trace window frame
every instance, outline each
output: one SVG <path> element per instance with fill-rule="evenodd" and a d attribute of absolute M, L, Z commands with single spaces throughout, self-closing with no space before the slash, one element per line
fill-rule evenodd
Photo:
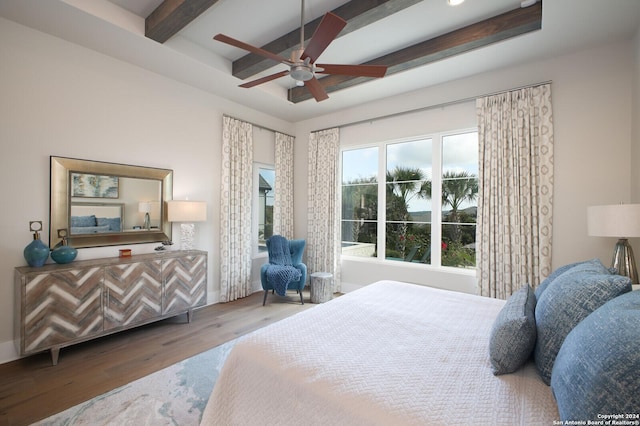
<path fill-rule="evenodd" d="M 260 199 L 259 182 L 260 170 L 265 169 L 272 170 L 275 177 L 276 169 L 274 164 L 259 162 L 253 162 L 252 179 L 252 186 L 253 190 L 252 201 L 252 219 L 251 223 L 252 233 L 252 257 L 255 258 L 267 257 L 268 255 L 267 250 L 260 251 L 259 231 Z M 276 195 L 275 187 L 274 190 L 274 199 Z M 275 178 L 274 179 L 274 186 L 275 184 Z"/>
<path fill-rule="evenodd" d="M 479 132 L 476 126 L 467 128 L 448 130 L 401 138 L 341 147 L 339 167 L 340 173 L 339 188 L 340 205 L 342 209 L 343 165 L 343 152 L 377 147 L 378 152 L 378 166 L 377 183 L 378 187 L 377 238 L 377 247 L 384 247 L 384 250 L 377 250 L 376 256 L 366 257 L 351 255 L 342 253 L 343 257 L 352 260 L 370 259 L 404 267 L 449 268 L 458 271 L 466 269 L 461 267 L 442 266 L 442 211 L 443 207 L 442 198 L 443 170 L 443 141 L 445 137 L 469 133 Z M 410 262 L 402 262 L 386 259 L 386 207 L 387 201 L 386 197 L 387 145 L 410 142 L 425 139 L 431 139 L 432 174 L 431 179 L 432 185 L 431 192 L 431 253 L 430 264 L 423 263 L 417 264 Z M 345 222 L 340 212 L 340 222 Z M 476 179 L 480 178 L 476 174 Z"/>

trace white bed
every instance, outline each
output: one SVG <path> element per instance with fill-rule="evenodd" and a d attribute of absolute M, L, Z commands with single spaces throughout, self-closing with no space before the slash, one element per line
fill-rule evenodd
<path fill-rule="evenodd" d="M 488 352 L 489 336 L 494 320 L 505 301 L 391 281 L 381 281 L 293 316 L 243 337 L 232 350 L 223 368 L 203 415 L 202 425 L 443 425 L 448 424 L 509 425 L 551 424 L 560 418 L 550 387 L 543 383 L 531 362 L 515 373 L 493 376 Z"/>

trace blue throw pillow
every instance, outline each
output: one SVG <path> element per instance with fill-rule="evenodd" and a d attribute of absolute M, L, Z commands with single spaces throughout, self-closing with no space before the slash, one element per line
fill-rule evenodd
<path fill-rule="evenodd" d="M 544 280 L 540 284 L 535 291 L 535 295 L 538 300 L 542 293 L 546 288 L 549 285 L 560 275 L 567 271 L 575 266 L 585 263 L 586 262 L 578 262 L 569 264 L 560 267 L 555 270 Z"/>
<path fill-rule="evenodd" d="M 603 420 L 599 415 L 608 414 L 638 414 L 640 410 L 640 291 L 633 291 L 611 300 L 592 313 L 573 329 L 566 338 L 557 356 L 552 375 L 551 384 L 562 420 L 598 421 Z M 637 421 L 637 418 L 629 419 L 622 416 L 621 420 Z"/>
<path fill-rule="evenodd" d="M 117 217 L 113 218 L 105 218 L 99 217 L 97 218 L 96 218 L 98 227 L 99 226 L 108 226 L 110 232 L 121 232 L 122 230 L 121 223 L 121 219 Z"/>
<path fill-rule="evenodd" d="M 534 357 L 537 369 L 546 384 L 550 384 L 552 369 L 558 352 L 565 338 L 574 327 L 591 313 L 608 301 L 631 290 L 631 280 L 627 277 L 610 274 L 606 268 L 598 261 L 599 265 L 592 262 L 581 264 L 560 275 L 546 289 L 537 301 L 535 312 L 535 318 L 537 330 L 537 339 L 534 351 Z"/>
<path fill-rule="evenodd" d="M 496 375 L 512 373 L 525 364 L 532 354 L 536 340 L 536 325 L 534 315 L 536 300 L 533 289 L 527 284 L 511 295 L 495 320 L 490 337 L 489 352 L 493 373 Z"/>

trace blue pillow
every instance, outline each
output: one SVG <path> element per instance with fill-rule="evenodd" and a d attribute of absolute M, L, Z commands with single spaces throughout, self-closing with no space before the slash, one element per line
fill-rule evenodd
<path fill-rule="evenodd" d="M 121 224 L 121 219 L 117 217 L 113 218 L 106 218 L 98 217 L 97 220 L 97 225 L 100 226 L 105 226 L 105 225 L 109 227 L 109 231 L 114 232 L 120 232 L 122 231 Z"/>
<path fill-rule="evenodd" d="M 549 285 L 560 275 L 572 268 L 586 262 L 577 262 L 575 263 L 568 264 L 560 267 L 555 270 L 544 280 L 540 284 L 535 291 L 535 295 L 538 300 L 542 293 L 546 288 Z"/>
<path fill-rule="evenodd" d="M 546 384 L 550 384 L 552 370 L 556 357 L 565 338 L 574 327 L 591 313 L 608 301 L 631 290 L 631 280 L 627 277 L 610 274 L 606 268 L 599 262 L 587 262 L 574 267 L 560 275 L 546 289 L 537 301 L 535 312 L 535 318 L 537 330 L 537 339 L 534 351 L 534 357 L 537 369 Z"/>
<path fill-rule="evenodd" d="M 558 405 L 560 416 L 563 421 L 572 420 L 603 420 L 597 415 L 608 414 L 638 414 L 640 407 L 640 291 L 633 291 L 611 300 L 592 313 L 573 329 L 566 338 L 557 356 L 551 379 L 551 386 Z"/>
<path fill-rule="evenodd" d="M 77 227 L 72 227 L 70 228 L 70 232 L 72 235 L 77 234 L 87 234 L 106 233 L 111 232 L 108 225 L 104 225 L 102 226 Z"/>
<path fill-rule="evenodd" d="M 96 226 L 97 223 L 95 215 L 90 215 L 86 216 L 71 216 L 70 221 L 70 227 L 89 227 Z"/>
<path fill-rule="evenodd" d="M 536 340 L 536 325 L 534 315 L 536 300 L 533 288 L 526 284 L 510 296 L 495 320 L 491 333 L 489 346 L 490 360 L 494 375 L 512 373 L 525 364 L 532 354 Z"/>

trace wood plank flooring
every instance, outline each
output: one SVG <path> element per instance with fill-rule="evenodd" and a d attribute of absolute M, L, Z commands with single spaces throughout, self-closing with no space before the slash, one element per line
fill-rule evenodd
<path fill-rule="evenodd" d="M 0 364 L 0 425 L 27 425 L 178 362 L 250 332 L 314 306 L 310 301 L 308 289 L 304 293 L 305 304 L 301 305 L 297 294 L 290 292 L 285 298 L 269 294 L 266 306 L 262 306 L 262 291 L 231 303 L 210 305 L 195 311 L 191 323 L 187 323 L 186 315 L 180 316 L 62 349 L 57 367 L 52 365 L 49 353 L 38 354 L 8 363 Z"/>

